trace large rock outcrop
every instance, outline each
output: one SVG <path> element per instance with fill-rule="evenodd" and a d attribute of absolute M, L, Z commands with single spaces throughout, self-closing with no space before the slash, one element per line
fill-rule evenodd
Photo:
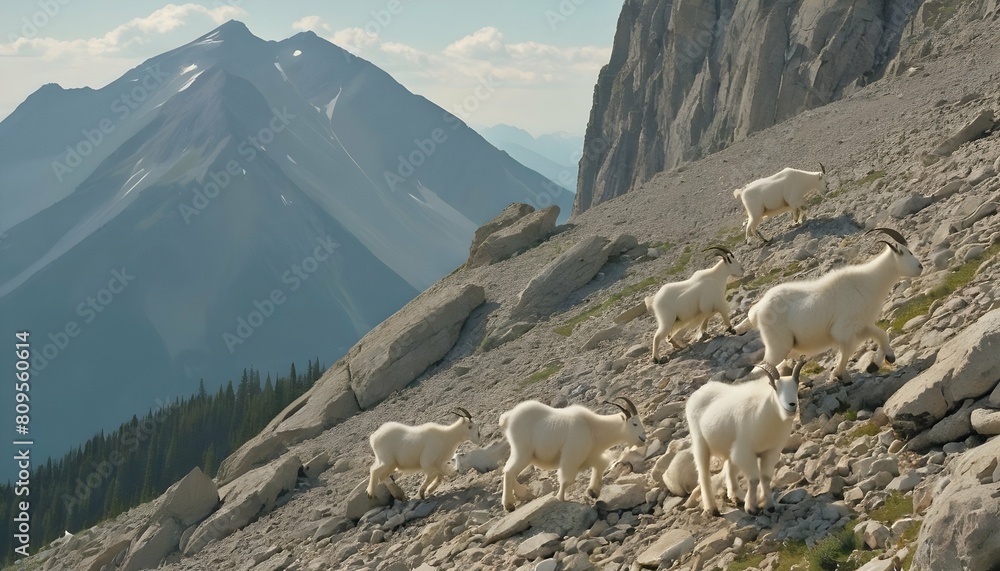
<path fill-rule="evenodd" d="M 969 452 L 949 469 L 949 482 L 934 496 L 921 528 L 911 569 L 915 571 L 928 571 L 942 569 L 963 569 L 971 571 L 989 571 L 995 569 L 1000 557 L 1000 481 L 996 476 L 997 459 L 1000 454 L 1000 438 L 994 438 L 982 446 Z"/>
<path fill-rule="evenodd" d="M 518 252 L 526 249 L 545 238 L 553 231 L 560 212 L 559 207 L 554 205 L 536 212 L 529 206 L 521 204 L 513 204 L 502 212 L 499 216 L 478 229 L 470 249 L 470 255 L 467 263 L 469 267 L 477 267 L 491 264 L 508 258 Z M 524 211 L 524 206 L 532 210 Z"/>
<path fill-rule="evenodd" d="M 574 214 L 622 194 L 661 171 L 718 150 L 750 134 L 841 97 L 850 88 L 870 82 L 882 74 L 895 53 L 902 30 L 919 4 L 908 0 L 794 0 L 787 2 L 721 0 L 713 3 L 702 0 L 626 0 L 619 20 L 610 61 L 599 74 L 580 167 Z"/>
<path fill-rule="evenodd" d="M 1000 310 L 994 310 L 984 315 L 941 348 L 933 365 L 908 382 L 885 403 L 885 411 L 892 423 L 894 429 L 904 434 L 911 435 L 932 427 L 947 416 L 954 408 L 966 399 L 974 399 L 990 394 L 1000 378 L 1000 361 L 996 357 L 1000 344 Z"/>
<path fill-rule="evenodd" d="M 471 312 L 485 301 L 484 289 L 477 285 L 465 284 L 460 286 L 448 286 L 423 294 L 364 336 L 349 352 L 350 385 L 361 407 L 367 409 L 381 401 L 391 393 L 408 385 L 429 366 L 443 358 L 454 345 L 462 327 Z"/>

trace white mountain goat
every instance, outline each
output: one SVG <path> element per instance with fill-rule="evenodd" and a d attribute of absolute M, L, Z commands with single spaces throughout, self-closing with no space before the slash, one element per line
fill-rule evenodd
<path fill-rule="evenodd" d="M 454 476 L 454 470 L 449 464 L 458 446 L 467 440 L 480 444 L 480 429 L 466 409 L 457 406 L 451 413 L 460 417 L 448 426 L 428 422 L 418 426 L 411 426 L 392 421 L 384 423 L 370 436 L 370 444 L 376 458 L 370 470 L 370 478 L 367 492 L 369 497 L 374 497 L 377 485 L 397 469 L 404 472 L 423 472 L 426 477 L 418 492 L 421 499 L 433 492 L 445 476 Z"/>
<path fill-rule="evenodd" d="M 499 423 L 511 447 L 511 454 L 504 468 L 503 479 L 502 504 L 507 511 L 513 510 L 514 494 L 523 499 L 527 492 L 526 487 L 517 481 L 518 475 L 531 464 L 543 469 L 557 469 L 559 482 L 558 499 L 564 502 L 567 489 L 572 486 L 578 473 L 588 467 L 592 469 L 588 493 L 593 498 L 597 498 L 601 492 L 603 474 L 610 461 L 606 454 L 610 447 L 622 443 L 639 446 L 646 441 L 645 431 L 635 405 L 626 397 L 618 397 L 624 404 L 608 402 L 622 410 L 620 414 L 600 415 L 582 406 L 575 405 L 560 409 L 553 408 L 534 400 L 522 402 L 500 416 Z"/>
<path fill-rule="evenodd" d="M 866 233 L 879 232 L 891 237 L 892 241 L 878 240 L 887 246 L 882 253 L 866 263 L 836 269 L 817 279 L 787 282 L 771 288 L 750 308 L 747 319 L 736 328 L 741 335 L 753 327 L 759 329 L 765 348 L 764 361 L 777 367 L 787 356 L 811 356 L 835 346 L 840 349 L 840 360 L 834 374 L 844 381 L 849 378 L 846 368 L 849 359 L 864 340 L 872 337 L 878 344 L 878 351 L 867 372 L 875 373 L 884 361 L 896 362 L 885 331 L 876 325 L 883 304 L 892 287 L 901 276 L 917 277 L 924 267 L 909 249 L 903 236 L 893 229 L 876 228 Z"/>
<path fill-rule="evenodd" d="M 685 407 L 685 414 L 692 440 L 692 450 L 698 475 L 703 507 L 706 513 L 718 515 L 709 463 L 712 455 L 727 461 L 724 469 L 729 499 L 738 504 L 739 489 L 735 469 L 739 468 L 748 480 L 748 488 L 744 502 L 746 513 L 753 513 L 758 509 L 757 492 L 759 486 L 763 497 L 762 507 L 768 509 L 774 505 L 771 482 L 779 456 L 790 436 L 797 410 L 799 377 L 804 361 L 795 364 L 791 377 L 780 377 L 776 369 L 767 363 L 760 365 L 767 377 L 731 385 L 713 381 L 707 383 L 690 395 Z"/>
<path fill-rule="evenodd" d="M 720 246 L 711 246 L 703 251 L 714 250 L 721 259 L 711 268 L 699 270 L 686 280 L 663 285 L 647 304 L 655 314 L 657 326 L 652 345 L 652 359 L 654 363 L 660 363 L 659 346 L 661 341 L 667 339 L 677 349 L 685 346 L 674 334 L 701 319 L 701 323 L 694 341 L 701 339 L 711 317 L 718 312 L 728 331 L 735 333 L 730 320 L 730 309 L 726 299 L 726 286 L 729 276 L 741 277 L 744 271 L 742 265 L 728 249 Z"/>
<path fill-rule="evenodd" d="M 741 199 L 748 216 L 745 235 L 748 244 L 754 234 L 763 241 L 768 242 L 759 231 L 759 226 L 765 217 L 774 217 L 786 211 L 792 210 L 793 224 L 798 225 L 805 221 L 805 195 L 813 189 L 824 195 L 827 189 L 826 170 L 820 162 L 821 171 L 815 172 L 786 168 L 773 175 L 755 180 L 744 187 L 734 191 L 734 197 Z"/>

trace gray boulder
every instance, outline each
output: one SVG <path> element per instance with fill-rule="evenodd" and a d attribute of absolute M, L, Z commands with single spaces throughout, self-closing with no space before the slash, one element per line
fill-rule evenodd
<path fill-rule="evenodd" d="M 497 230 L 490 234 L 479 243 L 478 247 L 471 248 L 468 263 L 468 267 L 477 267 L 492 264 L 505 259 L 541 240 L 548 236 L 554 230 L 560 210 L 558 206 L 553 205 L 543 210 L 529 213 L 505 227 Z"/>
<path fill-rule="evenodd" d="M 196 466 L 183 478 L 174 484 L 161 496 L 156 514 L 153 519 L 158 520 L 169 518 L 174 518 L 183 526 L 189 526 L 200 521 L 210 514 L 219 502 L 219 497 L 216 484 Z"/>
<path fill-rule="evenodd" d="M 182 529 L 178 522 L 172 518 L 165 518 L 151 524 L 131 546 L 127 556 L 117 571 L 139 571 L 147 569 L 155 569 L 166 556 L 177 549 Z"/>
<path fill-rule="evenodd" d="M 912 379 L 888 399 L 883 410 L 891 421 L 893 428 L 904 434 L 912 435 L 931 427 L 946 416 L 958 404 L 969 398 L 978 398 L 992 391 L 1000 378 L 1000 361 L 996 357 L 1000 344 L 1000 310 L 994 310 L 984 315 L 941 348 L 933 365 Z"/>
<path fill-rule="evenodd" d="M 995 123 L 993 110 L 989 109 L 984 109 L 976 117 L 956 133 L 941 143 L 933 152 L 934 155 L 941 156 L 949 156 L 963 144 L 981 137 L 988 131 L 992 129 Z"/>
<path fill-rule="evenodd" d="M 184 554 L 190 556 L 198 552 L 212 541 L 220 539 L 245 526 L 260 516 L 272 510 L 279 495 L 294 489 L 301 463 L 297 456 L 290 454 L 282 459 L 250 471 L 222 487 L 220 491 L 223 505 L 196 528 L 185 545 L 181 546 Z"/>
<path fill-rule="evenodd" d="M 522 291 L 512 312 L 513 320 L 528 316 L 542 317 L 551 313 L 575 290 L 590 282 L 607 261 L 610 256 L 617 253 L 635 239 L 628 236 L 623 236 L 613 242 L 602 236 L 594 235 L 581 240 L 567 250 L 547 265 L 531 279 Z"/>
<path fill-rule="evenodd" d="M 692 534 L 686 530 L 676 529 L 669 529 L 635 559 L 641 567 L 656 568 L 663 566 L 669 567 L 671 563 L 690 553 L 695 548 L 695 540 Z"/>
<path fill-rule="evenodd" d="M 522 203 L 513 203 L 509 205 L 499 214 L 476 229 L 470 248 L 469 259 L 471 260 L 482 244 L 489 236 L 517 222 L 529 214 L 535 212 L 535 208 L 530 205 Z"/>
<path fill-rule="evenodd" d="M 369 498 L 367 494 L 368 478 L 356 485 L 349 495 L 344 516 L 349 519 L 355 521 L 359 520 L 363 515 L 373 508 L 391 505 L 393 500 L 393 492 L 383 484 L 379 484 L 376 489 L 375 498 Z M 389 478 L 387 481 L 392 482 Z"/>
<path fill-rule="evenodd" d="M 1000 454 L 1000 439 L 995 438 L 966 453 L 950 467 L 950 482 L 933 497 L 933 502 L 926 513 L 917 541 L 911 571 L 927 571 L 945 569 L 962 569 L 970 571 L 988 571 L 995 569 L 1000 557 L 1000 495 L 990 469 Z M 990 472 L 984 481 L 979 476 Z"/>
<path fill-rule="evenodd" d="M 592 525 L 597 519 L 597 512 L 591 507 L 578 503 L 561 501 L 554 495 L 546 495 L 524 504 L 495 523 L 485 534 L 484 546 L 511 537 L 529 529 L 539 533 L 546 532 L 562 537 L 569 535 L 577 535 Z"/>
<path fill-rule="evenodd" d="M 915 192 L 911 192 L 906 196 L 895 201 L 890 205 L 888 210 L 890 215 L 897 219 L 901 219 L 920 211 L 930 205 L 933 200 L 931 197 L 927 197 Z"/>
<path fill-rule="evenodd" d="M 469 314 L 486 300 L 483 288 L 472 283 L 458 286 L 436 287 L 422 294 L 368 333 L 350 349 L 348 356 L 351 386 L 361 408 L 367 409 L 382 401 L 390 394 L 405 387 L 420 375 L 427 367 L 443 358 L 453 347 Z"/>

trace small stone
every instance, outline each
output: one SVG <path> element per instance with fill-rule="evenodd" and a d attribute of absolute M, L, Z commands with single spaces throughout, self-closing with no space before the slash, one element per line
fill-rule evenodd
<path fill-rule="evenodd" d="M 529 560 L 533 560 L 540 557 L 548 557 L 555 553 L 560 547 L 560 536 L 553 533 L 541 533 L 527 539 L 520 544 L 517 549 L 517 553 L 519 556 Z"/>
<path fill-rule="evenodd" d="M 890 490 L 897 490 L 905 493 L 914 489 L 920 482 L 922 478 L 920 474 L 915 471 L 910 470 L 894 478 L 889 484 L 885 486 L 885 489 Z"/>
<path fill-rule="evenodd" d="M 972 410 L 971 419 L 971 423 L 973 428 L 977 433 L 988 436 L 1000 434 L 1000 410 L 996 410 L 983 408 Z"/>

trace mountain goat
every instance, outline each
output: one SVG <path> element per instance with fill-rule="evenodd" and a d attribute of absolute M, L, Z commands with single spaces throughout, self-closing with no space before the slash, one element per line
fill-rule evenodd
<path fill-rule="evenodd" d="M 374 497 L 377 485 L 397 469 L 404 472 L 423 472 L 426 476 L 419 490 L 420 499 L 433 492 L 445 476 L 454 476 L 454 470 L 449 464 L 457 448 L 462 442 L 469 440 L 476 444 L 480 443 L 480 432 L 470 413 L 462 407 L 457 407 L 451 412 L 459 417 L 452 425 L 445 426 L 435 423 L 427 423 L 417 426 L 411 426 L 392 421 L 384 423 L 370 437 L 370 444 L 376 458 L 370 470 L 370 478 L 367 492 L 369 497 Z"/>
<path fill-rule="evenodd" d="M 734 197 L 741 199 L 748 216 L 745 235 L 748 244 L 754 234 L 764 242 L 769 242 L 759 231 L 759 226 L 765 217 L 774 217 L 786 211 L 792 210 L 793 224 L 798 225 L 805 221 L 805 195 L 812 190 L 816 190 L 821 194 L 825 194 L 827 187 L 825 167 L 820 163 L 821 171 L 815 172 L 786 168 L 773 175 L 755 180 L 744 187 L 734 191 Z"/>
<path fill-rule="evenodd" d="M 523 498 L 528 490 L 517 481 L 517 476 L 531 464 L 543 469 L 557 469 L 559 482 L 558 499 L 564 502 L 567 489 L 573 484 L 578 473 L 588 467 L 592 469 L 588 493 L 593 498 L 597 498 L 601 492 L 603 474 L 610 461 L 605 452 L 612 446 L 622 443 L 639 446 L 646 441 L 645 431 L 635 405 L 626 397 L 618 397 L 624 404 L 608 402 L 622 410 L 620 414 L 600 415 L 582 406 L 576 405 L 561 409 L 553 408 L 534 400 L 522 402 L 500 416 L 499 423 L 511 447 L 511 454 L 504 468 L 503 479 L 502 504 L 507 511 L 513 510 L 514 494 Z"/>
<path fill-rule="evenodd" d="M 780 453 L 789 439 L 797 410 L 799 377 L 804 361 L 795 364 L 791 377 L 780 377 L 776 369 L 767 363 L 760 365 L 767 377 L 731 385 L 713 381 L 702 386 L 689 397 L 685 407 L 685 414 L 692 440 L 692 450 L 698 475 L 703 507 L 706 513 L 718 515 L 709 463 L 712 455 L 726 460 L 724 468 L 728 496 L 734 503 L 738 503 L 739 488 L 736 478 L 736 468 L 742 471 L 749 483 L 744 503 L 746 513 L 754 513 L 758 507 L 757 491 L 760 486 L 764 509 L 774 506 L 771 482 Z"/>
<path fill-rule="evenodd" d="M 677 348 L 683 348 L 684 344 L 676 338 L 675 333 L 700 320 L 701 324 L 693 341 L 701 340 L 711 316 L 718 312 L 727 330 L 734 333 L 730 319 L 730 310 L 725 295 L 728 276 L 741 277 L 744 269 L 732 252 L 722 246 L 711 246 L 703 251 L 714 250 L 721 259 L 713 267 L 696 271 L 689 279 L 663 285 L 647 304 L 655 314 L 657 326 L 652 345 L 652 362 L 660 363 L 659 346 L 661 341 L 667 339 Z"/>
<path fill-rule="evenodd" d="M 765 346 L 764 362 L 778 366 L 789 354 L 810 356 L 833 347 L 839 347 L 841 357 L 834 374 L 842 380 L 850 379 L 846 369 L 848 360 L 864 339 L 873 338 L 879 343 L 876 358 L 868 369 L 869 374 L 877 371 L 884 361 L 896 362 L 886 332 L 876 325 L 884 301 L 893 286 L 901 276 L 917 277 L 921 274 L 923 266 L 907 247 L 906 240 L 897 231 L 886 228 L 876 228 L 866 233 L 881 232 L 893 240 L 878 240 L 887 246 L 882 253 L 866 263 L 836 269 L 817 279 L 787 282 L 771 288 L 750 308 L 747 319 L 737 327 L 737 333 L 744 333 L 753 327 L 758 328 Z"/>

